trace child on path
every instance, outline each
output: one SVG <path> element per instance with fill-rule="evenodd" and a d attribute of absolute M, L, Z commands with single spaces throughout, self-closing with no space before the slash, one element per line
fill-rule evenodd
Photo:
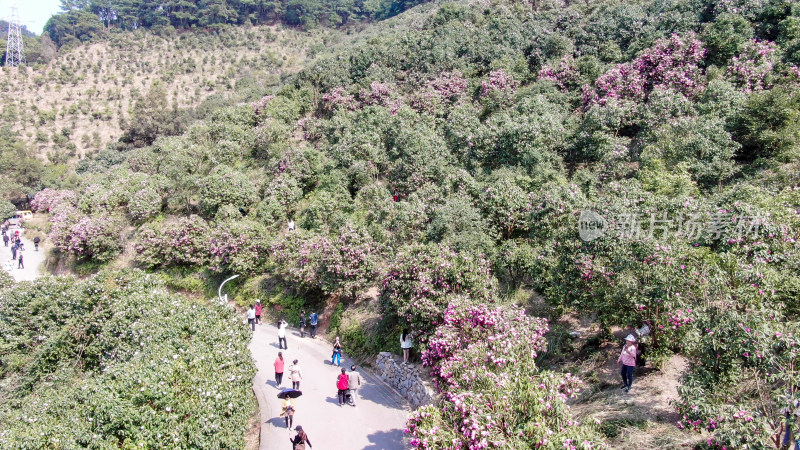
<path fill-rule="evenodd" d="M 360 374 L 356 370 L 356 366 L 351 364 L 350 372 L 348 375 L 348 388 L 350 392 L 350 402 L 352 406 L 356 406 L 357 398 L 357 392 L 360 387 L 361 381 Z"/>
<path fill-rule="evenodd" d="M 308 437 L 299 424 L 295 429 L 297 432 L 296 436 L 290 440 L 293 446 L 292 450 L 305 450 L 305 444 L 308 444 L 309 448 L 313 448 Z"/>
<path fill-rule="evenodd" d="M 633 380 L 633 374 L 636 362 L 637 352 L 636 338 L 630 334 L 625 339 L 625 343 L 617 362 L 622 365 L 621 370 L 621 374 L 623 381 L 623 386 L 620 388 L 626 391 L 624 392 L 629 392 L 631 388 Z"/>
<path fill-rule="evenodd" d="M 345 399 L 349 385 L 348 380 L 348 376 L 346 373 L 346 369 L 342 367 L 341 372 L 337 377 L 338 400 L 340 408 L 345 403 Z"/>
<path fill-rule="evenodd" d="M 281 388 L 282 384 L 282 380 L 284 371 L 284 364 L 285 362 L 283 357 L 282 352 L 279 352 L 277 357 L 274 363 L 275 371 L 275 379 L 277 387 Z"/>
<path fill-rule="evenodd" d="M 255 312 L 254 305 L 251 304 L 249 310 L 247 311 L 247 315 L 248 323 L 251 327 L 251 330 L 254 331 L 255 329 Z"/>
<path fill-rule="evenodd" d="M 340 366 L 341 358 L 341 346 L 340 341 L 338 335 L 335 339 L 335 343 L 333 344 L 332 363 L 333 365 L 335 360 L 337 366 Z"/>
<path fill-rule="evenodd" d="M 295 404 L 294 399 L 287 396 L 283 401 L 282 406 L 282 413 L 279 415 L 284 418 L 288 430 L 291 427 L 295 410 Z"/>
<path fill-rule="evenodd" d="M 284 349 L 288 349 L 286 341 L 286 328 L 288 324 L 284 319 L 279 322 L 278 334 L 279 342 L 279 348 Z"/>
<path fill-rule="evenodd" d="M 290 365 L 288 369 L 289 373 L 292 383 L 292 388 L 300 390 L 300 381 L 302 381 L 302 372 L 297 359 L 295 359 L 292 365 Z"/>

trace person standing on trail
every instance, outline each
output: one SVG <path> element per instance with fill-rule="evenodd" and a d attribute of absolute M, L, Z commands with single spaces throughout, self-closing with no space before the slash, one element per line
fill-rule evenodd
<path fill-rule="evenodd" d="M 251 330 L 254 331 L 255 329 L 255 312 L 254 305 L 251 304 L 249 310 L 247 311 L 247 315 L 248 323 L 251 327 Z"/>
<path fill-rule="evenodd" d="M 282 413 L 279 415 L 285 419 L 287 429 L 290 429 L 293 420 L 293 416 L 295 411 L 295 404 L 294 399 L 290 398 L 287 395 L 282 404 Z"/>
<path fill-rule="evenodd" d="M 23 258 L 23 254 L 21 253 L 19 253 L 18 264 L 18 269 L 24 269 Z"/>
<path fill-rule="evenodd" d="M 8 247 L 9 237 L 5 231 L 3 233 L 3 238 L 4 246 L 7 247 Z"/>
<path fill-rule="evenodd" d="M 317 326 L 318 324 L 318 317 L 316 313 L 312 311 L 309 318 L 310 322 L 311 329 L 311 333 L 310 333 L 312 338 L 315 338 Z"/>
<path fill-rule="evenodd" d="M 338 400 L 340 408 L 345 403 L 346 397 L 347 392 L 349 384 L 348 380 L 348 376 L 345 368 L 341 368 L 341 374 L 339 374 L 337 378 Z"/>
<path fill-rule="evenodd" d="M 260 324 L 260 320 L 262 312 L 262 306 L 260 300 L 257 300 L 255 306 L 255 320 L 256 324 Z"/>
<path fill-rule="evenodd" d="M 281 388 L 282 384 L 282 380 L 284 371 L 284 364 L 285 362 L 283 357 L 282 352 L 279 352 L 277 357 L 274 363 L 275 371 L 275 379 L 277 387 Z"/>
<path fill-rule="evenodd" d="M 295 359 L 288 369 L 289 373 L 292 383 L 292 388 L 298 390 L 300 389 L 300 382 L 303 378 L 302 376 L 302 372 L 297 359 Z"/>
<path fill-rule="evenodd" d="M 331 362 L 333 365 L 335 360 L 337 366 L 340 366 L 341 360 L 341 345 L 338 335 L 335 339 L 335 343 L 333 345 L 332 362 Z"/>
<path fill-rule="evenodd" d="M 279 348 L 284 349 L 288 349 L 286 341 L 286 328 L 288 324 L 284 319 L 279 322 L 278 334 L 279 342 Z"/>
<path fill-rule="evenodd" d="M 636 364 L 637 351 L 636 338 L 630 333 L 625 339 L 625 343 L 617 362 L 621 365 L 621 374 L 623 381 L 623 385 L 620 389 L 626 390 L 624 392 L 629 392 L 632 386 L 634 369 Z"/>
<path fill-rule="evenodd" d="M 16 260 L 17 258 L 17 246 L 15 245 L 14 244 L 11 248 L 12 256 L 12 260 Z"/>
<path fill-rule="evenodd" d="M 403 329 L 400 340 L 401 346 L 403 353 L 403 360 L 404 358 L 403 364 L 407 364 L 410 356 L 410 351 L 413 346 L 413 341 L 411 336 L 407 329 Z"/>
<path fill-rule="evenodd" d="M 356 370 L 356 366 L 351 364 L 350 372 L 348 375 L 348 388 L 350 392 L 350 401 L 352 406 L 356 407 L 357 397 L 357 392 L 360 387 L 361 383 L 361 379 L 360 374 Z"/>
<path fill-rule="evenodd" d="M 306 314 L 305 310 L 302 310 L 300 314 L 300 322 L 299 320 L 300 332 L 301 338 L 304 338 L 304 333 L 306 322 Z"/>
<path fill-rule="evenodd" d="M 299 425 L 294 428 L 297 432 L 296 436 L 289 441 L 293 444 L 292 450 L 305 450 L 305 444 L 308 444 L 309 448 L 313 448 L 308 437 L 301 426 Z"/>

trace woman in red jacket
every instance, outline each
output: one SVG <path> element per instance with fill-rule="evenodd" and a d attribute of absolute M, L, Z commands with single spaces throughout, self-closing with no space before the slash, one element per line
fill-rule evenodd
<path fill-rule="evenodd" d="M 256 323 L 256 324 L 260 324 L 260 319 L 262 312 L 262 306 L 260 302 L 260 300 L 257 300 L 255 305 Z"/>

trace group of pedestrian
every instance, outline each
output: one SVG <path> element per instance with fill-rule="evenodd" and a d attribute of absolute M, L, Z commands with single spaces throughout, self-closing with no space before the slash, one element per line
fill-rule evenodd
<path fill-rule="evenodd" d="M 24 245 L 19 234 L 19 230 L 16 230 L 14 234 L 10 236 L 9 233 L 9 226 L 7 223 L 3 225 L 2 230 L 3 242 L 5 247 L 10 247 L 12 259 L 9 261 L 7 269 L 9 270 L 13 269 L 14 262 L 17 262 L 17 269 L 24 269 L 24 258 L 23 253 L 24 249 Z"/>
<path fill-rule="evenodd" d="M 260 320 L 263 307 L 258 299 L 255 304 L 251 304 L 249 310 L 248 308 L 247 315 L 248 323 L 251 327 L 251 331 L 255 331 L 255 325 L 260 324 Z"/>

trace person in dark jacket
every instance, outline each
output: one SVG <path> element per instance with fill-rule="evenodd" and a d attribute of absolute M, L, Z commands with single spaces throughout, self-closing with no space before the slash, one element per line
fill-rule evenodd
<path fill-rule="evenodd" d="M 33 243 L 34 241 L 35 251 L 38 251 L 38 247 L 41 240 L 39 236 L 38 236 L 34 238 Z"/>
<path fill-rule="evenodd" d="M 23 258 L 23 254 L 21 253 L 19 253 L 18 264 L 18 269 L 24 269 Z"/>
<path fill-rule="evenodd" d="M 292 450 L 305 450 L 305 444 L 308 444 L 309 448 L 313 448 L 307 435 L 303 430 L 302 426 L 299 425 L 294 428 L 297 432 L 296 436 L 289 441 L 292 443 Z"/>

